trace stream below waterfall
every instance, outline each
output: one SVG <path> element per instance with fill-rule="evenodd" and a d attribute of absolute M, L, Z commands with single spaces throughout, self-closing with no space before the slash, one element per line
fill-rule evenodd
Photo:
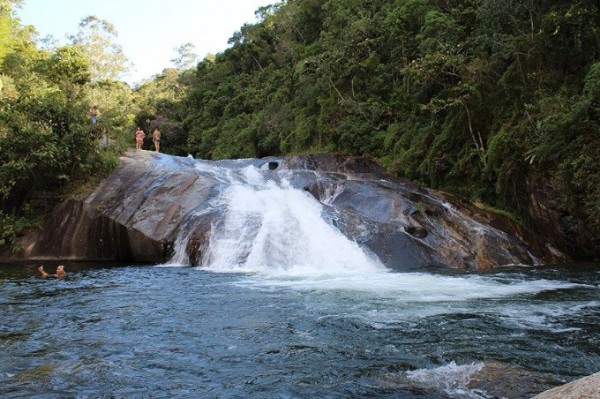
<path fill-rule="evenodd" d="M 325 205 L 339 193 L 329 192 L 318 201 L 303 188 L 307 173 L 274 172 L 254 161 L 207 162 L 158 156 L 153 168 L 190 169 L 203 181 L 214 182 L 214 195 L 203 197 L 208 203 L 192 209 L 178 228 L 171 261 L 161 265 L 144 265 L 65 262 L 68 279 L 37 278 L 37 263 L 0 263 L 0 397 L 48 399 L 83 398 L 399 398 L 414 399 L 529 398 L 539 392 L 600 370 L 600 264 L 501 268 L 487 272 L 427 269 L 416 272 L 392 272 L 377 256 L 342 234 L 337 227 L 340 217 Z M 191 267 L 186 247 L 194 232 L 194 218 L 217 209 L 222 217 L 212 223 L 208 243 L 201 248 L 200 267 Z M 473 235 L 486 233 L 487 226 L 472 224 Z M 57 262 L 45 262 L 46 270 L 52 273 Z M 161 190 L 162 179 L 148 190 Z M 356 225 L 355 237 L 361 237 L 361 225 Z M 452 211 L 450 205 L 439 202 L 440 207 Z"/>
<path fill-rule="evenodd" d="M 286 273 L 214 271 L 204 267 L 165 265 L 115 265 L 67 263 L 68 280 L 38 279 L 35 264 L 0 264 L 0 398 L 502 398 L 529 398 L 540 391 L 600 370 L 600 296 L 598 264 L 555 268 L 522 268 L 483 273 L 394 273 L 378 270 L 345 271 L 312 270 Z"/>

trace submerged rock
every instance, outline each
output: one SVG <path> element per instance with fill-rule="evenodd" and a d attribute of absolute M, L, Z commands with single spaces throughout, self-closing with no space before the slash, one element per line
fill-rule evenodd
<path fill-rule="evenodd" d="M 39 233 L 29 236 L 19 257 L 29 259 L 66 259 L 91 261 L 104 260 L 162 263 L 176 256 L 175 261 L 195 265 L 202 263 L 206 253 L 210 253 L 210 241 L 215 229 L 221 228 L 229 210 L 223 198 L 232 186 L 245 184 L 259 191 L 273 184 L 288 189 L 304 190 L 320 203 L 324 220 L 379 259 L 386 267 L 396 270 L 417 270 L 429 267 L 446 267 L 466 269 L 484 269 L 512 265 L 534 265 L 564 261 L 566 257 L 509 219 L 479 209 L 447 194 L 421 188 L 406 180 L 392 177 L 379 165 L 366 159 L 332 154 L 210 162 L 143 151 L 131 151 L 123 156 L 120 168 L 102 182 L 89 196 L 61 203 L 52 213 Z M 293 242 L 294 237 L 273 237 L 283 243 Z M 240 261 L 252 252 L 250 247 Z M 257 219 L 257 226 L 264 222 Z"/>
<path fill-rule="evenodd" d="M 378 382 L 382 387 L 395 390 L 417 390 L 439 395 L 445 394 L 450 396 L 482 398 L 578 399 L 597 398 L 599 393 L 600 373 L 545 391 L 549 387 L 559 385 L 560 381 L 551 375 L 528 370 L 505 363 L 493 360 L 484 362 L 459 365 L 453 362 L 441 367 L 430 369 L 422 369 L 386 375 Z M 544 391 L 536 396 L 540 391 Z"/>

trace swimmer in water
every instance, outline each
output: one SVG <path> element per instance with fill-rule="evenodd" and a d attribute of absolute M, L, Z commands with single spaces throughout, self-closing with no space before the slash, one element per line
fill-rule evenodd
<path fill-rule="evenodd" d="M 38 267 L 38 272 L 41 278 L 51 277 L 55 277 L 58 279 L 65 279 L 67 275 L 65 270 L 64 269 L 64 265 L 58 265 L 56 270 L 56 274 L 49 275 L 44 269 L 43 265 Z"/>
<path fill-rule="evenodd" d="M 48 273 L 46 272 L 45 271 L 43 265 L 42 265 L 37 268 L 38 272 L 41 278 L 45 278 L 48 277 Z"/>
<path fill-rule="evenodd" d="M 64 269 L 64 266 L 62 265 L 58 265 L 56 271 L 56 278 L 61 279 L 65 279 L 67 275 Z"/>

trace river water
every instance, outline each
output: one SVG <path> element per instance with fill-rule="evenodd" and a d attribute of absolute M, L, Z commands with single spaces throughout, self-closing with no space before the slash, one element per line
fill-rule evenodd
<path fill-rule="evenodd" d="M 0 264 L 0 398 L 500 398 L 526 398 L 547 388 L 600 370 L 600 311 L 599 264 L 557 268 L 515 269 L 489 273 L 392 273 L 384 271 L 328 272 L 324 270 L 299 273 L 231 272 L 172 265 L 116 265 L 67 263 L 68 280 L 39 279 L 34 264 Z"/>
<path fill-rule="evenodd" d="M 187 265 L 186 245 L 191 223 L 182 223 L 172 260 L 164 265 L 66 264 L 67 280 L 37 278 L 37 264 L 0 264 L 0 398 L 381 398 L 432 399 L 451 398 L 527 398 L 546 389 L 600 370 L 600 264 L 506 269 L 484 273 L 433 271 L 410 273 L 390 272 L 377 257 L 347 238 L 325 217 L 324 205 L 295 185 L 286 171 L 274 173 L 248 161 L 214 163 L 160 156 L 157 161 L 178 163 L 171 168 L 194 167 L 201 177 L 221 182 L 223 189 L 212 200 L 212 208 L 223 211 L 223 221 L 214 225 L 199 268 Z M 46 262 L 46 271 L 53 271 L 57 263 Z"/>

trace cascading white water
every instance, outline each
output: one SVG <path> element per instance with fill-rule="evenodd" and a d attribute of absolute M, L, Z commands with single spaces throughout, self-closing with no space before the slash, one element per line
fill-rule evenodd
<path fill-rule="evenodd" d="M 346 237 L 322 218 L 322 205 L 306 192 L 290 187 L 284 179 L 280 182 L 265 179 L 262 171 L 253 166 L 248 166 L 236 177 L 232 176 L 233 182 L 221 195 L 221 200 L 226 204 L 227 210 L 224 222 L 215 227 L 211 235 L 209 248 L 203 260 L 203 268 L 221 272 L 252 272 L 272 275 L 276 274 L 297 275 L 317 274 L 332 275 L 361 272 L 381 272 L 386 270 L 375 256 L 367 253 L 355 243 Z"/>
<path fill-rule="evenodd" d="M 212 201 L 211 207 L 225 209 L 224 218 L 212 226 L 208 244 L 204 251 L 200 268 L 216 272 L 249 273 L 259 275 L 259 279 L 250 279 L 238 283 L 249 286 L 283 286 L 299 290 L 342 290 L 352 292 L 371 292 L 403 302 L 458 302 L 486 298 L 501 298 L 556 289 L 565 287 L 542 280 L 516 284 L 509 284 L 479 276 L 446 276 L 423 273 L 390 273 L 377 257 L 349 239 L 323 218 L 323 205 L 307 192 L 293 187 L 289 184 L 290 172 L 257 167 L 241 160 L 220 164 L 197 161 L 195 168 L 204 178 L 209 177 L 222 183 L 224 188 Z M 189 264 L 185 250 L 187 242 L 193 232 L 183 226 L 175 246 L 175 254 L 170 263 L 171 267 Z"/>
<path fill-rule="evenodd" d="M 223 183 L 225 187 L 212 204 L 216 208 L 225 208 L 225 219 L 213 225 L 208 246 L 203 255 L 201 268 L 221 272 L 245 272 L 269 275 L 333 275 L 337 276 L 345 274 L 383 272 L 388 271 L 376 257 L 346 237 L 322 217 L 323 206 L 308 193 L 292 187 L 286 179 L 286 171 L 275 171 L 260 169 L 253 165 L 245 165 L 241 160 L 238 166 L 233 162 L 227 165 L 219 165 L 198 161 L 195 168 L 199 174 L 213 178 Z M 168 264 L 172 266 L 187 264 L 186 244 L 193 232 L 182 226 L 174 246 L 174 255 Z"/>

